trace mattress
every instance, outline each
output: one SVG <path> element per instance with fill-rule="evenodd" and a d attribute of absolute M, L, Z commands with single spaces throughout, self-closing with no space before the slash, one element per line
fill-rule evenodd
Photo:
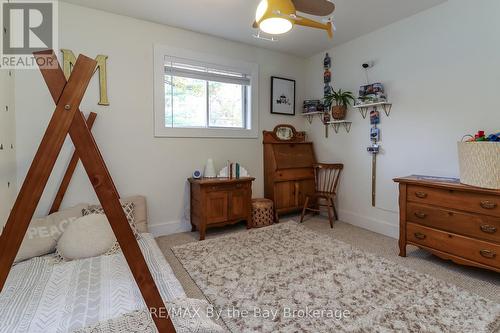
<path fill-rule="evenodd" d="M 54 264 L 54 259 L 50 257 L 39 257 L 14 265 L 0 296 L 0 333 L 27 332 L 69 332 L 124 315 L 133 311 L 147 308 L 122 253 Z M 163 299 L 168 300 L 186 297 L 184 291 L 151 234 L 142 234 L 138 242 Z"/>

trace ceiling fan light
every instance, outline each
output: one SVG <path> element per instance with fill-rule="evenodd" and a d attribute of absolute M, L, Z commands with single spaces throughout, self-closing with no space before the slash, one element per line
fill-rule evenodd
<path fill-rule="evenodd" d="M 291 30 L 293 26 L 293 24 L 288 20 L 284 18 L 274 17 L 266 19 L 262 20 L 259 25 L 260 29 L 266 33 L 271 34 L 282 34 L 287 32 Z"/>

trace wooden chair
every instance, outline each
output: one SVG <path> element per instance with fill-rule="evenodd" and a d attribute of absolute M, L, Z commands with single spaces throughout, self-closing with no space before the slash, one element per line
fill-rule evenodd
<path fill-rule="evenodd" d="M 337 193 L 336 193 L 340 175 L 343 168 L 343 164 L 331 164 L 319 163 L 313 165 L 315 178 L 315 192 L 307 195 L 306 198 L 301 216 L 300 222 L 302 223 L 307 210 L 319 213 L 320 211 L 320 207 L 327 207 L 330 224 L 331 228 L 333 228 L 332 209 L 335 220 L 337 220 L 338 216 L 335 205 L 335 200 Z M 313 199 L 315 208 L 310 208 L 309 205 L 311 199 Z M 322 203 L 321 200 L 326 201 L 326 203 Z"/>

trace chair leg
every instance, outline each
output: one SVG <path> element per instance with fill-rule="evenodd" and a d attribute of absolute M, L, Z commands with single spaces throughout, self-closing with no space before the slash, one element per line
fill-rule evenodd
<path fill-rule="evenodd" d="M 335 220 L 338 220 L 338 215 L 335 205 L 334 200 L 335 199 L 331 198 L 330 199 L 332 206 L 334 214 Z"/>
<path fill-rule="evenodd" d="M 320 199 L 316 197 L 314 205 L 314 209 L 315 209 L 317 210 L 313 212 L 313 215 L 320 215 L 320 201 L 319 203 Z"/>
<path fill-rule="evenodd" d="M 306 198 L 302 212 L 301 216 L 300 223 L 302 223 L 307 209 L 308 208 L 309 200 L 309 196 L 306 196 Z"/>
<path fill-rule="evenodd" d="M 327 206 L 328 216 L 331 228 L 333 228 L 333 222 L 331 208 L 331 204 L 328 199 Z"/>

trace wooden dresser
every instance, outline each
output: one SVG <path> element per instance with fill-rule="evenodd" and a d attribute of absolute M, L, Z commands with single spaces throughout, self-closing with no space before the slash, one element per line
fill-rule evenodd
<path fill-rule="evenodd" d="M 400 256 L 406 256 L 406 245 L 411 244 L 427 250 L 440 257 L 460 264 L 479 267 L 500 272 L 500 191 L 483 189 L 460 184 L 458 180 L 442 179 L 420 176 L 411 176 L 394 180 L 399 183 L 400 227 Z"/>
<path fill-rule="evenodd" d="M 190 185 L 191 201 L 190 207 L 192 231 L 199 230 L 200 236 L 200 240 L 205 240 L 206 228 L 216 227 L 239 222 L 243 220 L 247 221 L 247 226 L 251 223 L 252 213 L 252 207 L 251 203 L 252 195 L 252 181 L 256 178 L 248 177 L 244 177 L 237 179 L 220 178 L 208 179 L 210 178 L 197 179 L 189 178 Z"/>
<path fill-rule="evenodd" d="M 277 215 L 281 214 L 290 213 L 303 210 L 306 194 L 314 192 L 315 188 L 313 164 L 316 163 L 312 142 L 305 142 L 305 132 L 297 132 L 294 127 L 287 125 L 278 125 L 271 131 L 263 131 L 264 157 L 264 176 L 265 198 L 273 200 Z"/>

